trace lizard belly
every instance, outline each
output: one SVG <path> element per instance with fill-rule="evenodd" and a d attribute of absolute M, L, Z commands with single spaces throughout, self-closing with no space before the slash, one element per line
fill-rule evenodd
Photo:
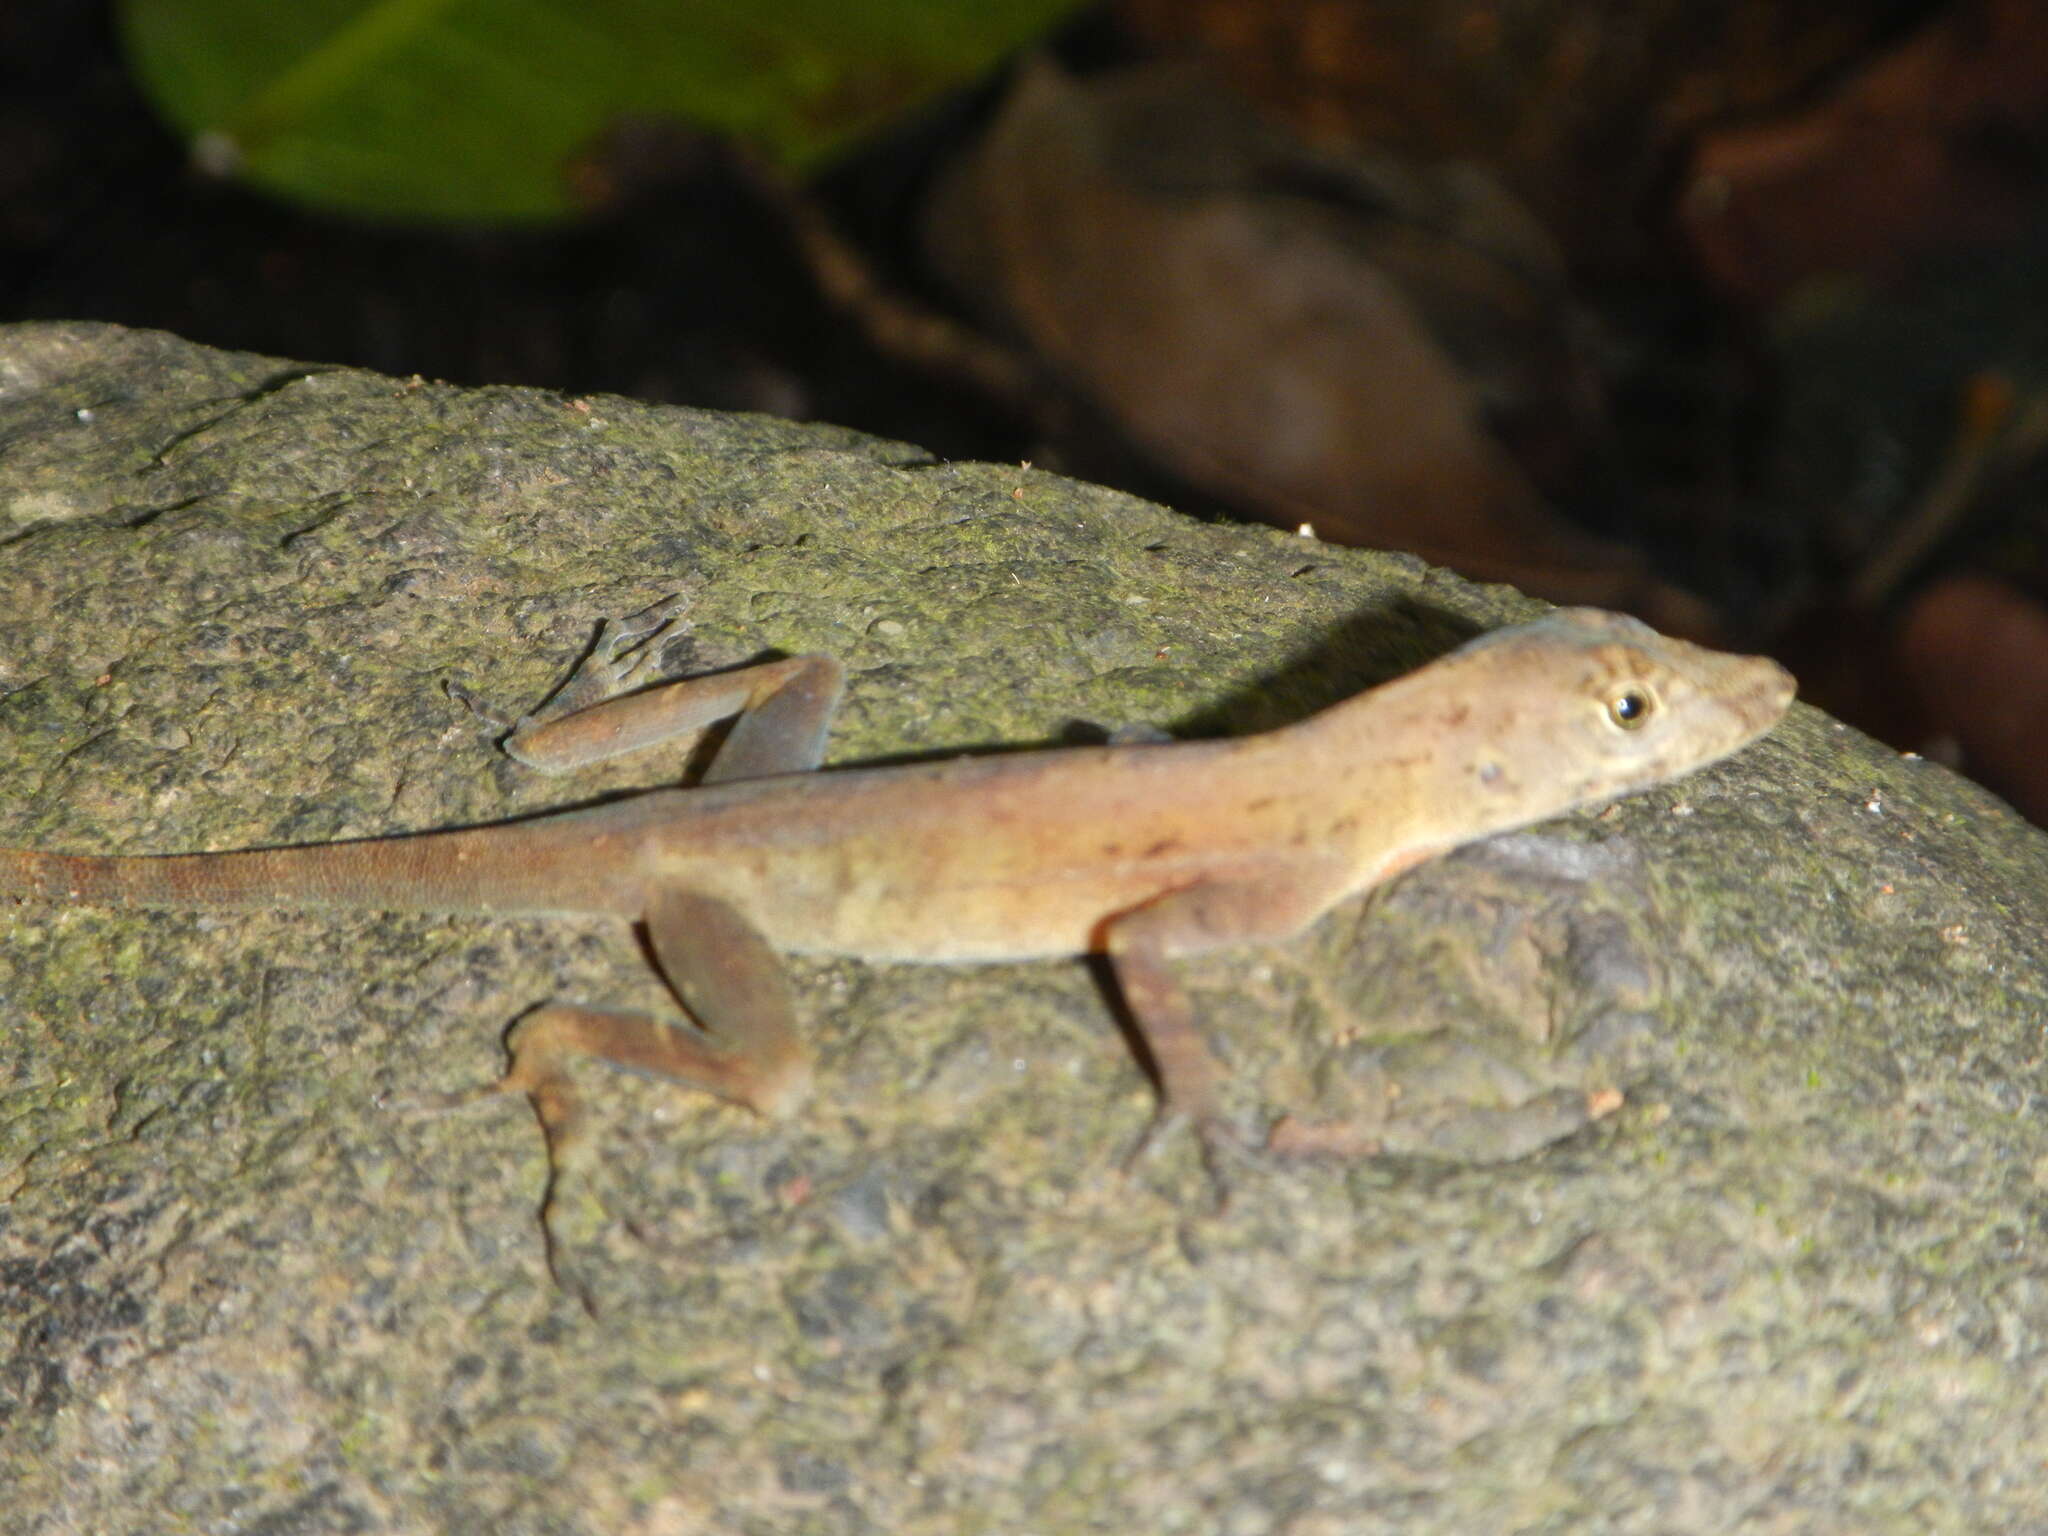
<path fill-rule="evenodd" d="M 1160 871 L 1118 873 L 1098 871 L 1049 879 L 905 882 L 886 869 L 834 872 L 817 879 L 785 866 L 770 890 L 728 890 L 727 894 L 777 948 L 794 953 L 838 954 L 882 961 L 940 962 L 1017 960 L 1079 954 L 1098 949 L 1103 922 L 1185 882 Z"/>
<path fill-rule="evenodd" d="M 1162 748 L 1094 749 L 836 773 L 699 790 L 694 812 L 663 846 L 661 877 L 722 898 L 746 914 L 772 944 L 787 951 L 913 961 L 1006 960 L 1086 953 L 1100 948 L 1107 922 L 1167 893 L 1207 881 L 1271 877 L 1295 858 L 1323 854 L 1332 832 L 1301 798 L 1264 789 L 1261 776 L 1236 772 L 1251 749 L 1238 741 Z"/>

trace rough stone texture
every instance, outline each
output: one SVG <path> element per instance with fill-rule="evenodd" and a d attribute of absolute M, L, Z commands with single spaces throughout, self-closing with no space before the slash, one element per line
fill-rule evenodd
<path fill-rule="evenodd" d="M 1085 965 L 794 968 L 823 1066 L 816 1109 L 786 1126 L 596 1071 L 591 1155 L 567 1182 L 569 1240 L 603 1307 L 594 1321 L 547 1281 L 533 1218 L 544 1166 L 532 1119 L 511 1101 L 438 1117 L 378 1109 L 378 1094 L 487 1078 L 504 1022 L 545 996 L 658 1004 L 631 935 L 613 924 L 5 910 L 0 923 L 0 1527 L 10 1531 L 677 1533 L 1887 1531 L 2048 1529 L 2041 921 L 2048 841 L 1970 785 L 1802 710 L 1756 749 L 1674 787 L 1440 860 L 1291 944 L 1189 966 L 1247 1124 L 1344 1122 L 1388 1153 L 1247 1172 L 1220 1216 L 1184 1142 L 1122 1174 L 1148 1095 Z M 462 390 L 236 355 L 101 326 L 0 328 L 0 842 L 99 852 L 305 841 L 482 820 L 674 776 L 675 759 L 545 782 L 497 756 L 441 682 L 524 705 L 562 675 L 599 617 L 689 589 L 694 622 L 665 658 L 679 672 L 781 649 L 831 649 L 853 670 L 834 760 L 1064 739 L 1082 722 L 1243 731 L 1381 679 L 1530 605 L 1401 560 L 1218 526 L 1023 469 L 952 464 L 834 430 L 512 390 Z"/>

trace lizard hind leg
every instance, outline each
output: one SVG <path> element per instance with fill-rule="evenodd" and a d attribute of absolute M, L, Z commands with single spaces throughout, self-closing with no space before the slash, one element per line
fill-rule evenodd
<path fill-rule="evenodd" d="M 714 898 L 672 891 L 657 896 L 646 917 L 648 939 L 668 983 L 702 1028 L 645 1015 L 562 1004 L 542 1005 L 520 1018 L 506 1036 L 510 1059 L 506 1073 L 491 1083 L 449 1094 L 410 1096 L 409 1107 L 449 1108 L 508 1093 L 528 1097 L 545 1138 L 550 1170 L 539 1213 L 550 1276 L 594 1312 L 589 1289 L 565 1276 L 555 1222 L 565 1170 L 582 1128 L 582 1113 L 567 1065 L 575 1057 L 592 1057 L 643 1075 L 698 1088 L 772 1118 L 786 1115 L 807 1099 L 811 1081 L 810 1057 L 795 1029 L 794 1009 L 775 954 L 738 912 Z"/>
<path fill-rule="evenodd" d="M 797 655 L 634 687 L 655 658 L 653 642 L 666 632 L 682 605 L 678 598 L 626 619 L 607 621 L 591 652 L 545 705 L 523 717 L 502 743 L 505 752 L 524 765 L 546 773 L 564 773 L 662 743 L 693 738 L 722 720 L 735 722 L 705 769 L 704 783 L 813 770 L 822 762 L 829 725 L 844 688 L 844 668 L 835 658 L 820 654 Z M 463 689 L 456 694 L 481 714 L 474 699 Z"/>
<path fill-rule="evenodd" d="M 705 770 L 704 782 L 814 770 L 822 760 L 827 733 L 844 687 L 844 669 L 835 658 L 820 654 L 790 656 L 639 686 L 659 660 L 658 641 L 672 629 L 688 602 L 676 595 L 622 619 L 606 619 L 588 652 L 545 702 L 510 725 L 467 687 L 449 680 L 443 688 L 501 738 L 502 750 L 525 766 L 549 774 L 567 773 L 649 747 L 691 738 L 727 718 L 735 722 Z"/>
<path fill-rule="evenodd" d="M 581 1097 L 568 1069 L 575 1057 L 591 1057 L 647 1075 L 683 1081 L 731 1098 L 719 1070 L 725 1063 L 689 1029 L 646 1015 L 551 1003 L 538 1006 L 516 1020 L 505 1038 L 510 1060 L 504 1073 L 488 1083 L 444 1093 L 420 1092 L 386 1097 L 386 1107 L 433 1112 L 449 1110 L 507 1095 L 525 1095 L 542 1130 L 548 1171 L 537 1211 L 547 1271 L 557 1287 L 574 1295 L 593 1317 L 597 1311 L 591 1290 L 566 1261 L 567 1250 L 557 1230 L 568 1173 L 586 1124 Z"/>

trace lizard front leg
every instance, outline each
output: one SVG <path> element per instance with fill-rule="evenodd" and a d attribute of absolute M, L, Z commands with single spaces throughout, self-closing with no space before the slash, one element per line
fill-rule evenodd
<path fill-rule="evenodd" d="M 1222 1117 L 1216 1094 L 1223 1072 L 1195 1023 L 1192 1005 L 1170 963 L 1176 958 L 1243 943 L 1277 941 L 1297 935 L 1327 909 L 1341 892 L 1343 869 L 1335 860 L 1315 861 L 1241 879 L 1212 879 L 1164 895 L 1107 921 L 1099 941 L 1156 1074 L 1159 1102 L 1152 1122 L 1126 1161 L 1142 1156 L 1171 1128 L 1186 1122 L 1199 1137 L 1206 1168 L 1221 1197 L 1226 1192 L 1217 1154 L 1238 1147 Z"/>

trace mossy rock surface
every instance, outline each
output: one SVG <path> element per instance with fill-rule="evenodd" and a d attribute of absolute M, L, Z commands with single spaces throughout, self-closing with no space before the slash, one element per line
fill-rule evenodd
<path fill-rule="evenodd" d="M 583 1077 L 593 1133 L 563 1192 L 565 1238 L 600 1315 L 550 1285 L 533 1219 L 546 1167 L 532 1118 L 514 1101 L 436 1117 L 379 1108 L 380 1096 L 486 1080 L 506 1021 L 548 996 L 661 1007 L 632 933 L 615 924 L 391 916 L 0 910 L 0 1472 L 7 1529 L 752 1533 L 1991 1530 L 2040 1520 L 2048 1316 L 2042 835 L 1969 784 L 1801 709 L 1760 745 L 1690 780 L 1428 864 L 1288 946 L 1212 956 L 1186 968 L 1245 1125 L 1340 1120 L 1379 1153 L 1244 1172 L 1220 1215 L 1189 1145 L 1121 1171 L 1150 1100 L 1089 969 L 1079 962 L 976 968 L 793 964 L 821 1075 L 813 1110 L 781 1124 L 598 1070 Z M 157 334 L 47 323 L 0 328 L 0 845 L 134 852 L 315 841 L 496 819 L 677 777 L 674 755 L 551 782 L 509 764 L 443 689 L 452 680 L 517 710 L 547 694 L 604 618 L 691 593 L 669 671 L 820 648 L 851 668 L 833 762 L 1064 741 L 1128 723 L 1230 733 L 1288 720 L 1536 607 L 1406 560 L 1212 524 L 1024 468 L 954 464 L 833 429 L 511 389 L 469 390 L 209 350 Z"/>

